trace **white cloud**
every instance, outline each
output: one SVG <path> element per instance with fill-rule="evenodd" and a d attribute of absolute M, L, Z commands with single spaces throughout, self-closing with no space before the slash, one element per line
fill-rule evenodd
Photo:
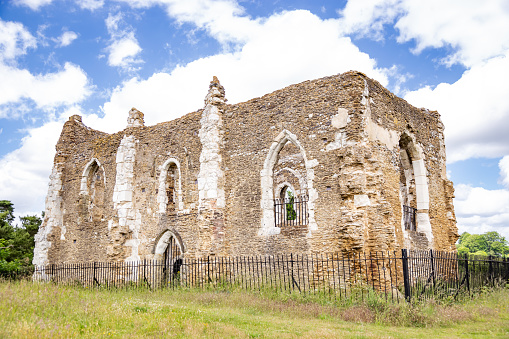
<path fill-rule="evenodd" d="M 11 80 L 0 82 L 0 117 L 4 117 L 8 116 L 12 117 L 16 115 L 17 109 L 13 110 L 9 109 L 9 105 L 14 103 L 19 104 L 25 99 L 29 99 L 35 103 L 36 107 L 45 109 L 49 109 L 61 106 L 68 106 L 80 102 L 88 96 L 91 91 L 86 74 L 80 67 L 66 62 L 62 70 L 54 73 L 49 73 L 42 75 L 33 75 L 28 70 L 15 68 L 0 64 L 0 78 Z"/>
<path fill-rule="evenodd" d="M 0 19 L 0 79 L 4 80 L 0 82 L 0 118 L 16 118 L 28 111 L 27 99 L 38 108 L 47 109 L 53 109 L 59 106 L 68 106 L 81 101 L 91 93 L 86 73 L 79 67 L 68 62 L 58 72 L 43 74 L 32 74 L 29 70 L 16 68 L 16 58 L 26 53 L 29 48 L 35 48 L 37 44 L 36 40 L 25 28 L 21 23 L 5 22 Z M 67 43 L 73 37 L 65 34 L 59 40 L 62 44 Z M 74 34 L 73 32 L 65 32 Z"/>
<path fill-rule="evenodd" d="M 41 7 L 51 4 L 54 0 L 12 0 L 17 5 L 26 6 L 33 10 L 37 11 Z M 75 0 L 79 7 L 83 9 L 87 9 L 93 11 L 100 8 L 104 5 L 104 0 Z"/>
<path fill-rule="evenodd" d="M 140 61 L 133 58 L 142 50 L 132 32 L 119 40 L 115 40 L 107 49 L 109 51 L 108 62 L 109 66 L 115 66 L 126 67 L 133 63 Z"/>
<path fill-rule="evenodd" d="M 119 23 L 122 19 L 122 17 L 121 13 L 118 13 L 114 15 L 110 13 L 105 21 L 106 26 L 108 31 L 110 35 L 114 36 L 121 35 L 116 33 L 118 31 L 119 27 Z"/>
<path fill-rule="evenodd" d="M 416 41 L 414 52 L 418 53 L 426 48 L 452 47 L 455 51 L 444 61 L 449 64 L 460 63 L 469 67 L 497 56 L 503 55 L 509 47 L 509 35 L 504 33 L 509 32 L 509 3 L 505 0 L 491 0 L 487 2 L 475 0 L 451 0 L 447 1 L 437 0 L 418 1 L 404 0 L 382 0 L 354 1 L 350 0 L 342 12 L 341 26 L 346 33 L 356 33 L 381 39 L 385 24 L 394 23 L 399 32 L 397 39 L 400 43 L 411 41 Z"/>
<path fill-rule="evenodd" d="M 22 146 L 0 159 L 0 183 L 2 199 L 11 200 L 14 204 L 16 210 L 22 214 L 37 212 L 43 209 L 44 205 L 44 198 L 47 192 L 49 175 L 52 167 L 52 162 L 55 152 L 55 145 L 59 137 L 62 126 L 62 122 L 50 122 L 40 127 L 29 130 L 27 136 L 22 139 Z"/>
<path fill-rule="evenodd" d="M 449 1 L 435 0 L 429 1 L 403 1 L 402 6 L 407 13 L 399 19 L 396 25 L 400 32 L 399 41 L 409 41 L 413 39 L 417 42 L 416 48 L 417 52 L 429 47 L 437 48 L 448 45 L 459 50 L 446 60 L 450 63 L 459 62 L 469 67 L 505 53 L 509 48 L 509 35 L 505 33 L 509 31 L 509 3 L 505 0 L 491 0 L 487 2 L 475 0 L 455 0 Z"/>
<path fill-rule="evenodd" d="M 64 47 L 70 45 L 74 40 L 78 38 L 78 34 L 72 31 L 65 31 L 58 39 L 59 45 L 60 47 Z"/>
<path fill-rule="evenodd" d="M 365 0 L 363 1 L 349 1 L 343 10 L 338 11 L 341 17 L 340 24 L 342 30 L 344 34 L 349 34 L 354 33 L 361 36 L 365 36 L 380 40 L 384 38 L 383 30 L 385 25 L 393 22 L 398 15 L 402 14 L 401 0 Z"/>
<path fill-rule="evenodd" d="M 505 155 L 499 162 L 500 174 L 500 183 L 509 189 L 509 155 Z"/>
<path fill-rule="evenodd" d="M 433 89 L 426 87 L 406 94 L 404 98 L 417 107 L 425 107 L 436 110 L 441 114 L 445 127 L 446 142 L 449 161 L 463 160 L 473 157 L 498 157 L 509 154 L 509 136 L 507 129 L 509 118 L 509 101 L 504 99 L 509 91 L 509 84 L 503 75 L 509 74 L 509 50 L 504 56 L 493 58 L 466 71 L 458 81 L 452 84 L 442 83 Z"/>
<path fill-rule="evenodd" d="M 234 1 L 224 0 L 213 1 L 207 0 L 188 0 L 184 1 L 174 0 L 118 0 L 125 2 L 130 6 L 139 8 L 148 7 L 159 5 L 165 6 L 168 15 L 181 23 L 185 22 L 194 24 L 197 28 L 207 30 L 207 32 L 221 43 L 238 42 L 246 42 L 252 37 L 254 32 L 259 28 L 260 20 L 252 20 L 248 16 L 244 16 L 245 10 Z"/>
<path fill-rule="evenodd" d="M 21 55 L 26 54 L 28 48 L 35 48 L 37 44 L 36 40 L 33 36 L 21 23 L 15 22 L 4 21 L 0 19 L 0 62 L 12 60 Z"/>
<path fill-rule="evenodd" d="M 456 197 L 454 200 L 455 210 L 457 218 L 459 233 L 465 232 L 481 234 L 490 231 L 496 231 L 509 239 L 509 190 L 504 189 L 496 190 L 488 190 L 481 187 L 472 187 L 468 185 L 460 184 L 456 186 Z"/>
<path fill-rule="evenodd" d="M 293 11 L 274 15 L 264 21 L 257 34 L 235 52 L 227 52 L 196 60 L 186 65 L 176 67 L 171 73 L 157 73 L 145 80 L 133 78 L 114 90 L 110 100 L 103 105 L 104 119 L 91 118 L 83 120 L 92 127 L 112 132 L 124 128 L 128 110 L 133 106 L 144 112 L 146 123 L 151 124 L 169 120 L 203 107 L 203 100 L 207 92 L 209 82 L 215 74 L 225 87 L 228 100 L 233 103 L 257 97 L 288 85 L 306 80 L 343 72 L 353 69 L 362 71 L 386 85 L 387 79 L 383 70 L 377 69 L 374 60 L 354 46 L 349 38 L 339 37 L 335 22 L 322 20 L 307 11 Z"/>
<path fill-rule="evenodd" d="M 77 0 L 77 4 L 83 9 L 87 9 L 93 11 L 100 8 L 104 6 L 104 0 Z"/>
<path fill-rule="evenodd" d="M 17 5 L 23 5 L 28 7 L 33 10 L 37 10 L 41 7 L 49 4 L 52 3 L 53 0 L 14 0 L 14 3 Z"/>
<path fill-rule="evenodd" d="M 122 68 L 125 70 L 133 70 L 133 65 L 137 63 L 141 63 L 142 59 L 135 57 L 142 51 L 131 27 L 125 24 L 122 15 L 119 13 L 115 15 L 109 14 L 107 19 L 105 21 L 106 26 L 111 38 L 111 44 L 105 49 L 109 53 L 108 58 L 108 65 Z M 125 25 L 127 27 L 120 28 Z"/>

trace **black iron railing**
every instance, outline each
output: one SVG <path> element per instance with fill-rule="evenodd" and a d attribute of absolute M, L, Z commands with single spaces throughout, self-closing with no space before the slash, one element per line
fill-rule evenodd
<path fill-rule="evenodd" d="M 406 230 L 416 231 L 416 211 L 418 211 L 414 208 L 409 206 L 403 205 L 403 215 L 404 225 Z"/>
<path fill-rule="evenodd" d="M 181 286 L 198 288 L 228 286 L 246 289 L 259 289 L 266 288 L 281 291 L 292 291 L 310 294 L 323 293 L 339 299 L 353 297 L 365 298 L 368 293 L 376 293 L 394 301 L 429 298 L 457 297 L 459 295 L 469 295 L 489 287 L 505 286 L 509 279 L 509 260 L 492 257 L 481 258 L 464 256 L 459 256 L 455 253 L 432 251 L 408 251 L 404 249 L 400 252 L 385 252 L 346 254 L 337 253 L 321 254 L 296 254 L 263 256 L 209 257 L 197 259 L 176 258 L 174 262 L 147 260 L 136 262 L 120 262 L 108 263 L 100 262 L 50 265 L 35 268 L 34 279 L 47 280 L 60 284 L 76 284 L 89 287 L 118 288 L 144 286 L 154 289 L 168 287 L 173 288 Z"/>
<path fill-rule="evenodd" d="M 283 199 L 274 199 L 275 227 L 284 227 L 306 225 L 308 224 L 308 197 L 305 195 L 301 195 L 301 196 Z"/>

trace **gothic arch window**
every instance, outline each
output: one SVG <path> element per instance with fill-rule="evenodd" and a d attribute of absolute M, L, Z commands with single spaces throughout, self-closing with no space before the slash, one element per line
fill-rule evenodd
<path fill-rule="evenodd" d="M 424 156 L 422 149 L 410 132 L 404 132 L 401 136 L 399 141 L 400 155 L 399 172 L 400 170 L 400 193 L 402 208 L 402 223 L 404 231 L 414 231 L 426 234 L 428 242 L 431 246 L 433 237 L 429 217 L 429 194 Z"/>
<path fill-rule="evenodd" d="M 106 179 L 103 167 L 98 160 L 94 158 L 86 165 L 82 175 L 81 181 L 80 194 L 83 207 L 87 213 L 88 217 L 88 221 L 92 221 L 96 222 L 104 219 L 105 188 Z"/>
<path fill-rule="evenodd" d="M 416 201 L 416 190 L 412 156 L 409 154 L 408 147 L 408 136 L 403 135 L 399 142 L 400 150 L 400 160 L 399 164 L 400 178 L 400 193 L 403 212 L 403 222 L 405 230 L 416 231 L 416 212 L 417 208 Z"/>
<path fill-rule="evenodd" d="M 174 214 L 183 209 L 181 182 L 180 163 L 175 158 L 169 158 L 161 167 L 161 171 L 159 181 L 158 195 L 157 199 L 159 206 L 159 213 L 164 214 Z"/>
<path fill-rule="evenodd" d="M 262 198 L 261 199 L 262 217 L 259 235 L 266 235 L 279 234 L 283 225 L 291 224 L 308 225 L 308 230 L 316 230 L 316 225 L 314 218 L 314 201 L 316 197 L 316 192 L 313 187 L 312 179 L 314 175 L 313 168 L 314 162 L 309 162 L 303 147 L 293 134 L 285 130 L 279 134 L 270 148 L 261 173 Z M 300 208 L 299 202 L 305 206 Z M 290 193 L 293 197 L 290 203 Z"/>

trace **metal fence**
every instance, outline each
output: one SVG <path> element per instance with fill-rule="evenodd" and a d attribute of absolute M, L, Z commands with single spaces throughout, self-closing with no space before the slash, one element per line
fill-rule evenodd
<path fill-rule="evenodd" d="M 307 205 L 308 201 L 308 197 L 305 195 L 301 195 L 301 196 L 282 199 L 274 199 L 275 227 L 279 227 L 283 228 L 291 226 L 308 225 L 308 209 Z"/>
<path fill-rule="evenodd" d="M 297 254 L 262 256 L 210 257 L 199 259 L 178 258 L 172 263 L 154 260 L 147 260 L 136 262 L 97 262 L 70 264 L 57 264 L 40 267 L 35 267 L 34 279 L 49 280 L 59 284 L 76 284 L 88 287 L 118 288 L 144 286 L 154 289 L 161 288 L 190 287 L 198 288 L 211 287 L 236 287 L 244 289 L 272 289 L 278 291 L 300 292 L 306 294 L 324 294 L 336 298 L 347 298 L 352 297 L 364 299 L 367 294 L 375 292 L 387 299 L 394 301 L 445 297 L 476 293 L 486 287 L 506 286 L 509 278 L 509 261 L 494 257 L 482 258 L 459 256 L 455 253 L 432 251 L 408 251 L 404 249 L 400 252 L 385 252 L 346 254 L 335 253 L 329 254 Z"/>

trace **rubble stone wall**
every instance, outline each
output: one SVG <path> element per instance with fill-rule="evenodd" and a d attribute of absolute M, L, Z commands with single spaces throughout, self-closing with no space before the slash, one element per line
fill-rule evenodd
<path fill-rule="evenodd" d="M 34 263 L 134 260 L 160 258 L 170 237 L 175 238 L 186 257 L 201 257 L 215 255 L 254 255 L 288 253 L 313 253 L 394 250 L 402 248 L 453 250 L 458 237 L 452 200 L 454 192 L 452 183 L 446 177 L 445 160 L 444 127 L 437 112 L 413 107 L 361 73 L 349 72 L 297 84 L 240 104 L 226 105 L 225 91 L 216 77 L 210 84 L 204 108 L 175 120 L 151 126 L 144 125 L 142 112 L 132 109 L 129 113 L 127 128 L 113 135 L 90 129 L 82 123 L 80 116 L 73 116 L 65 124 L 59 141 L 46 204 L 46 215 L 36 240 Z M 294 194 L 307 196 L 307 222 L 285 228 L 275 224 L 274 200 L 282 197 L 284 187 L 291 187 Z M 416 209 L 417 230 L 406 230 L 403 220 L 403 203 Z"/>

